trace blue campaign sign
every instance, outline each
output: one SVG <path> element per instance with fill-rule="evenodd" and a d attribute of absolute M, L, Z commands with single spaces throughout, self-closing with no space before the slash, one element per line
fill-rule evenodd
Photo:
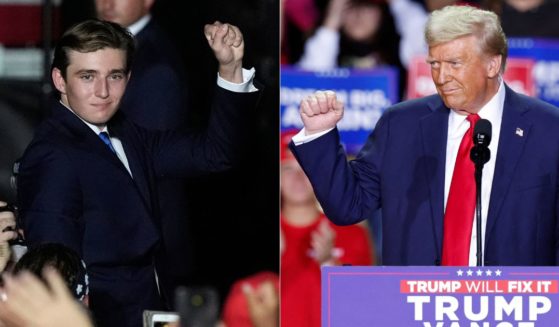
<path fill-rule="evenodd" d="M 310 72 L 282 66 L 281 73 L 281 90 L 280 94 L 281 126 L 282 130 L 291 129 L 300 129 L 303 125 L 299 115 L 299 105 L 302 99 L 318 90 L 332 90 L 336 92 L 338 99 L 344 103 L 345 107 L 344 118 L 338 124 L 341 140 L 346 147 L 348 154 L 356 154 L 376 124 L 383 111 L 398 100 L 398 71 L 394 68 L 382 68 L 371 70 L 361 70 L 339 69 L 320 72 Z"/>
<path fill-rule="evenodd" d="M 535 65 L 533 71 L 533 75 L 535 82 L 537 91 L 536 93 L 537 97 L 545 101 L 553 104 L 559 107 L 559 40 L 555 39 L 527 38 L 509 38 L 509 57 L 516 57 L 531 58 L 535 60 Z"/>
<path fill-rule="evenodd" d="M 385 327 L 389 326 L 424 327 L 553 327 L 559 326 L 559 267 L 553 267 L 367 267 L 322 267 L 322 327 Z"/>

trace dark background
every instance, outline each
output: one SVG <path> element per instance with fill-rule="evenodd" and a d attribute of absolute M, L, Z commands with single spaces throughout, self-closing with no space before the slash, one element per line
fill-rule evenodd
<path fill-rule="evenodd" d="M 279 0 L 211 0 L 197 1 L 157 0 L 152 11 L 152 16 L 169 34 L 182 54 L 190 81 L 192 99 L 194 104 L 189 110 L 189 126 L 195 128 L 204 128 L 208 117 L 208 104 L 215 84 L 217 63 L 203 35 L 203 25 L 217 20 L 231 23 L 240 27 L 245 39 L 245 68 L 256 67 L 256 79 L 263 85 L 262 97 L 253 118 L 252 137 L 246 147 L 243 163 L 233 171 L 223 174 L 189 181 L 189 201 L 192 213 L 189 217 L 193 242 L 192 272 L 184 278 L 184 285 L 210 285 L 218 288 L 222 301 L 232 281 L 261 270 L 279 271 L 279 191 L 278 164 L 279 44 Z M 32 137 L 33 129 L 47 113 L 41 104 L 44 97 L 41 82 L 0 79 L 0 195 L 0 199 L 15 200 L 15 193 L 9 186 L 12 162 L 20 156 Z M 59 24 L 61 31 L 79 21 L 93 16 L 93 5 L 91 0 L 66 0 L 61 3 Z"/>

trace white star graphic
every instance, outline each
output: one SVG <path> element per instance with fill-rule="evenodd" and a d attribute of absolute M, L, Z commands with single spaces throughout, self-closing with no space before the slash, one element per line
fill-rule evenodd
<path fill-rule="evenodd" d="M 483 272 L 481 269 L 478 269 L 476 272 L 477 276 L 482 276 Z"/>
<path fill-rule="evenodd" d="M 500 270 L 496 270 L 495 273 L 496 276 L 501 276 L 501 272 L 502 273 Z"/>
<path fill-rule="evenodd" d="M 457 275 L 459 276 L 463 276 L 463 272 L 461 269 L 457 271 Z"/>
<path fill-rule="evenodd" d="M 486 276 L 492 276 L 492 271 L 488 269 L 486 272 Z"/>
<path fill-rule="evenodd" d="M 470 269 L 468 269 L 467 274 L 467 276 L 472 276 L 473 275 L 473 271 Z"/>

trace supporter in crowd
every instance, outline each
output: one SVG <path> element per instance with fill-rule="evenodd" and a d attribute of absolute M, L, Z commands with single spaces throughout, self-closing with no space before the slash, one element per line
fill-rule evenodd
<path fill-rule="evenodd" d="M 331 69 L 337 67 L 372 68 L 384 65 L 393 65 L 401 68 L 398 52 L 399 36 L 396 31 L 393 18 L 387 4 L 384 0 L 330 0 L 323 23 L 306 42 L 304 54 L 298 64 L 302 69 L 317 70 Z"/>
<path fill-rule="evenodd" d="M 145 128 L 163 130 L 184 128 L 186 123 L 188 106 L 187 101 L 188 90 L 186 84 L 185 68 L 173 43 L 164 31 L 150 15 L 150 10 L 156 0 L 95 0 L 96 9 L 98 18 L 116 23 L 128 29 L 134 36 L 136 48 L 131 69 L 132 73 L 126 91 L 121 100 L 121 110 L 126 113 L 128 118 L 137 124 Z"/>
<path fill-rule="evenodd" d="M 53 267 L 46 267 L 42 275 L 47 284 L 43 282 L 31 272 L 24 271 L 14 276 L 3 274 L 4 286 L 0 294 L 0 317 L 1 325 L 7 327 L 90 327 L 94 326 L 85 309 L 70 293 L 63 278 Z"/>
<path fill-rule="evenodd" d="M 502 26 L 504 31 L 508 37 L 538 37 L 555 38 L 559 37 L 559 21 L 557 18 L 557 12 L 559 12 L 559 2 L 555 0 L 487 0 L 482 3 L 484 6 L 500 15 Z"/>
<path fill-rule="evenodd" d="M 240 30 L 234 26 L 217 22 L 204 27 L 205 36 L 219 64 L 218 80 L 208 127 L 203 134 L 183 134 L 171 131 L 149 131 L 131 122 L 117 110 L 129 76 L 134 41 L 129 33 L 117 24 L 104 21 L 90 20 L 79 24 L 67 31 L 58 42 L 53 60 L 52 79 L 60 95 L 60 102 L 53 105 L 51 117 L 41 124 L 22 158 L 18 180 L 18 204 L 28 245 L 53 242 L 63 243 L 78 253 L 88 265 L 88 273 L 91 279 L 90 306 L 99 326 L 139 326 L 144 309 L 163 309 L 158 284 L 161 242 L 159 213 L 155 187 L 155 176 L 193 176 L 226 170 L 237 162 L 251 112 L 259 95 L 252 83 L 254 71 L 243 70 L 244 42 Z"/>
<path fill-rule="evenodd" d="M 280 175 L 281 203 L 281 222 L 280 227 L 282 238 L 280 247 L 281 251 L 281 322 L 283 327 L 309 327 L 320 326 L 320 286 L 320 265 L 371 265 L 373 261 L 371 241 L 366 229 L 360 225 L 342 227 L 331 224 L 320 210 L 309 181 L 287 146 L 295 132 L 286 132 L 282 134 Z"/>
<path fill-rule="evenodd" d="M 16 227 L 16 221 L 14 213 L 12 208 L 10 208 L 6 202 L 0 201 L 0 271 L 4 271 L 10 261 L 11 255 L 11 251 L 10 246 L 8 242 L 17 238 L 18 236 L 17 232 L 15 231 Z"/>
<path fill-rule="evenodd" d="M 120 109 L 126 114 L 128 119 L 145 128 L 161 130 L 180 130 L 186 128 L 188 109 L 188 96 L 187 79 L 185 68 L 173 43 L 166 33 L 150 15 L 150 11 L 156 0 L 94 0 L 98 18 L 117 23 L 127 28 L 134 36 L 136 46 L 134 58 L 131 69 L 132 74 L 121 102 Z M 162 257 L 163 262 L 160 274 L 166 275 L 162 280 L 162 287 L 168 298 L 172 298 L 173 290 L 185 281 L 192 270 L 192 245 L 191 230 L 188 224 L 188 199 L 185 181 L 171 178 L 160 178 L 157 183 L 161 215 L 162 231 L 165 253 Z"/>
<path fill-rule="evenodd" d="M 29 249 L 20 259 L 15 265 L 13 269 L 13 274 L 17 275 L 23 271 L 28 271 L 34 274 L 46 283 L 42 275 L 43 272 L 46 267 L 51 267 L 55 268 L 64 280 L 67 286 L 76 299 L 87 305 L 88 303 L 89 283 L 85 264 L 77 253 L 68 247 L 58 243 L 43 243 L 35 246 Z"/>
<path fill-rule="evenodd" d="M 399 48 L 399 53 L 400 59 L 403 65 L 408 68 L 411 60 L 417 56 L 426 56 L 428 48 L 424 38 L 423 33 L 428 17 L 429 13 L 435 10 L 440 9 L 446 6 L 459 4 L 476 6 L 478 2 L 474 1 L 442 0 L 428 0 L 424 1 L 423 6 L 420 2 L 412 0 L 386 0 L 389 4 L 390 9 L 395 21 L 397 31 L 401 37 Z"/>
<path fill-rule="evenodd" d="M 304 41 L 309 37 L 316 25 L 319 18 L 319 11 L 313 0 L 281 0 L 280 14 L 281 34 L 281 64 L 292 64 L 298 61 L 303 51 Z"/>
<path fill-rule="evenodd" d="M 396 28 L 401 37 L 399 48 L 399 57 L 403 65 L 408 68 L 411 60 L 416 56 L 427 54 L 427 46 L 424 40 L 422 33 L 428 18 L 428 13 L 423 5 L 413 0 L 388 0 L 390 11 L 394 18 Z"/>
<path fill-rule="evenodd" d="M 279 297 L 278 293 L 279 283 L 279 279 L 277 274 L 272 272 L 261 272 L 237 281 L 233 285 L 226 299 L 222 313 L 222 322 L 224 327 L 275 327 L 279 326 Z"/>

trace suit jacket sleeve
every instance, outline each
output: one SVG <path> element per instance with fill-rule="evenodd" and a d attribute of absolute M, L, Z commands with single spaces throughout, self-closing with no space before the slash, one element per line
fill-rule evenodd
<path fill-rule="evenodd" d="M 385 114 L 379 121 L 374 131 L 369 137 L 365 145 L 355 160 L 348 162 L 345 151 L 340 143 L 337 128 L 321 137 L 308 143 L 296 146 L 291 142 L 290 147 L 309 178 L 319 201 L 322 206 L 327 217 L 338 225 L 348 225 L 369 218 L 375 210 L 379 208 L 381 201 L 381 174 L 383 153 L 389 132 L 389 117 Z"/>
<path fill-rule="evenodd" d="M 18 179 L 18 195 L 25 194 L 19 198 L 21 217 L 25 217 L 23 224 L 25 235 L 30 245 L 48 242 L 56 242 L 64 244 L 81 254 L 81 236 L 79 220 L 81 213 L 81 191 L 76 174 L 72 172 L 72 167 L 69 163 L 65 153 L 47 142 L 39 142 L 31 145 L 32 151 L 27 150 L 28 156 L 22 163 L 21 175 Z"/>
<path fill-rule="evenodd" d="M 169 65 L 158 63 L 145 68 L 135 80 L 131 80 L 130 84 L 122 100 L 121 106 L 132 120 L 136 123 L 146 128 L 162 130 L 183 128 L 186 123 L 186 118 L 188 109 L 187 96 L 187 89 L 184 83 L 172 69 Z M 154 83 L 145 81 L 154 81 Z"/>
<path fill-rule="evenodd" d="M 165 175 L 187 177 L 207 173 L 223 171 L 229 169 L 239 161 L 249 132 L 249 123 L 254 115 L 254 109 L 260 92 L 240 93 L 233 92 L 217 87 L 215 93 L 208 127 L 204 132 L 198 133 L 183 134 L 178 132 L 161 132 L 144 136 L 148 148 L 152 155 L 156 173 L 161 176 Z"/>

